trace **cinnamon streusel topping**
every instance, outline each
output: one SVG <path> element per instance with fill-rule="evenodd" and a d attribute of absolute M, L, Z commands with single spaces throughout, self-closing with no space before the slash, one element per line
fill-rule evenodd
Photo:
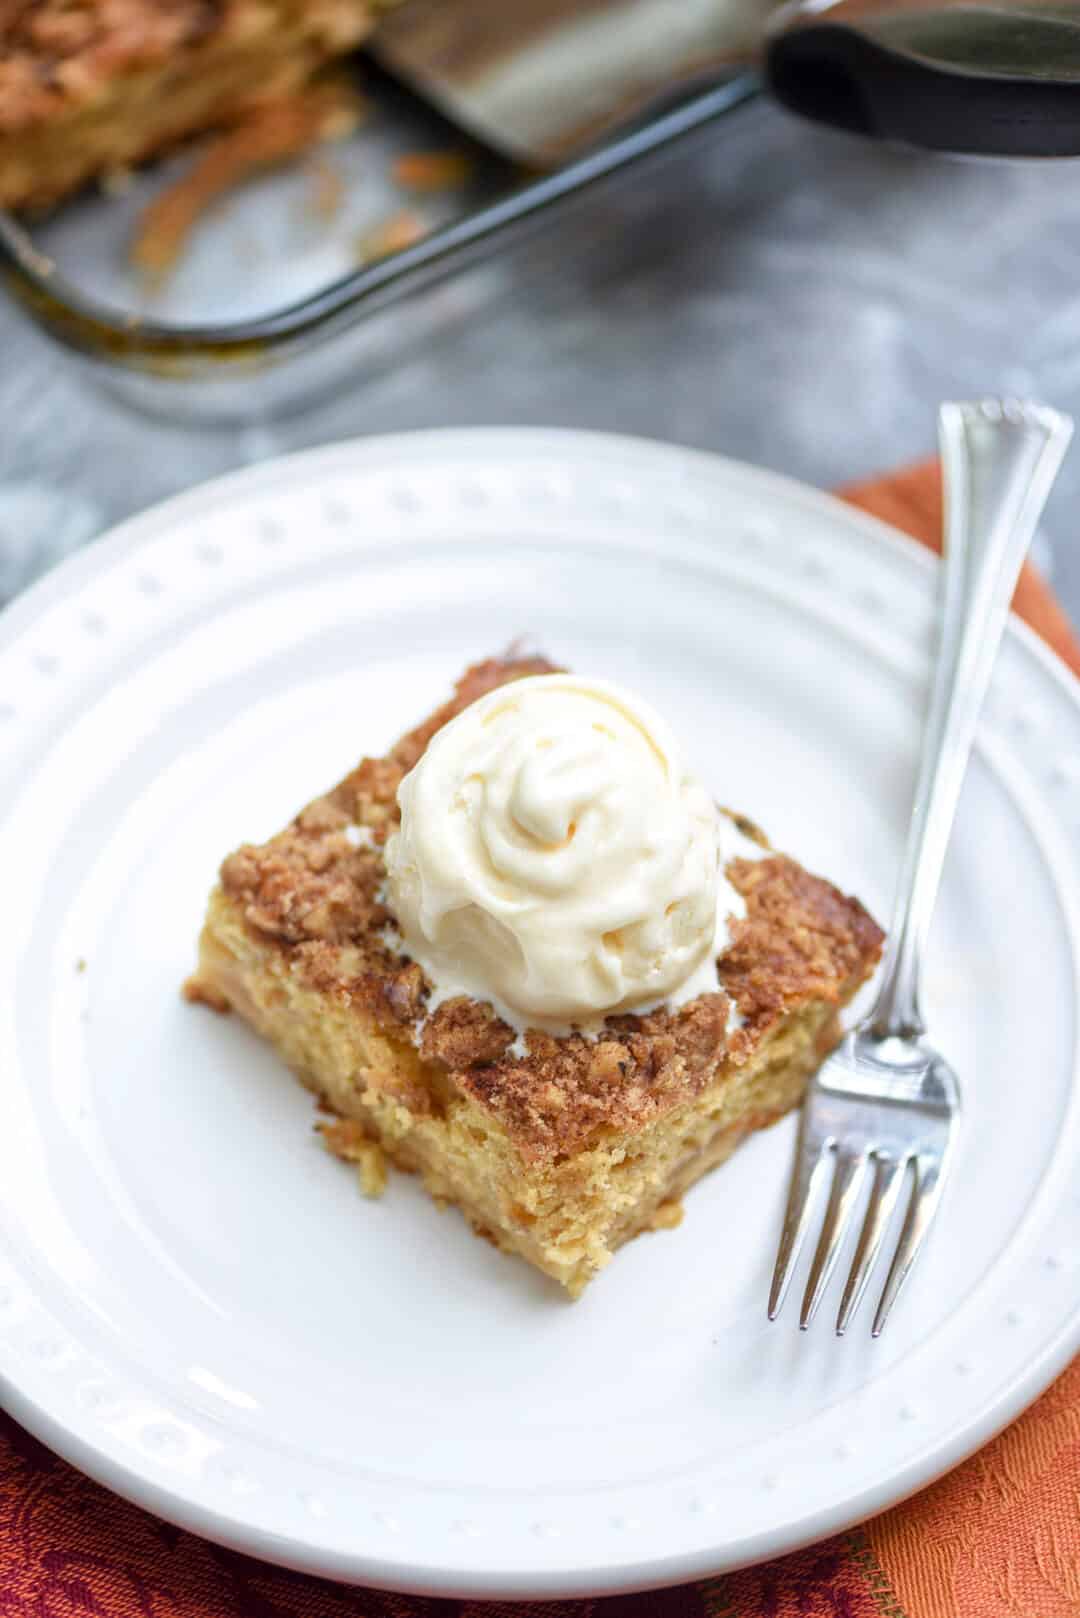
<path fill-rule="evenodd" d="M 697 1093 L 714 1079 L 719 1056 L 741 1066 L 782 1016 L 812 999 L 837 1005 L 880 952 L 882 933 L 861 905 L 782 854 L 730 863 L 727 875 L 746 902 L 746 917 L 731 922 L 731 943 L 719 960 L 720 993 L 705 995 L 678 1010 L 609 1018 L 600 1039 L 529 1032 L 523 1056 L 510 1028 L 483 1002 L 459 997 L 427 1013 L 428 986 L 419 967 L 395 951 L 394 919 L 380 896 L 384 877 L 382 846 L 397 817 L 396 788 L 437 729 L 483 693 L 509 680 L 553 670 L 543 658 L 484 662 L 467 671 L 452 699 L 380 759 L 366 759 L 338 786 L 303 810 L 287 829 L 260 847 L 244 846 L 224 862 L 221 885 L 259 939 L 277 944 L 304 983 L 373 1018 L 387 1034 L 414 1042 L 427 1062 L 437 1063 L 461 1089 L 492 1112 L 530 1161 L 574 1152 L 600 1130 L 633 1130 Z M 370 828 L 370 846 L 356 846 L 346 833 L 354 825 Z"/>

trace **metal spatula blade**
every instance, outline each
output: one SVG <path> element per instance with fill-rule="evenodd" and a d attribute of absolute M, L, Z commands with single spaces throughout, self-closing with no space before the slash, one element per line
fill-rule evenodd
<path fill-rule="evenodd" d="M 772 0 L 405 0 L 386 14 L 368 45 L 378 60 L 456 123 L 506 156 L 540 168 L 561 162 L 653 108 L 695 88 L 745 69 L 759 51 Z"/>

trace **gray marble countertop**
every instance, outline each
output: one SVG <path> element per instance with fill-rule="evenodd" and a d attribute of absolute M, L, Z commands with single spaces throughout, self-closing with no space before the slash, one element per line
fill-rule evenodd
<path fill-rule="evenodd" d="M 125 516 L 197 481 L 275 453 L 353 435 L 428 426 L 512 423 L 604 428 L 676 440 L 769 465 L 826 487 L 930 452 L 938 400 L 1004 391 L 1031 395 L 1080 415 L 1080 167 L 956 162 L 893 151 L 804 125 L 761 102 L 740 110 L 706 144 L 676 156 L 644 178 L 594 197 L 564 217 L 542 251 L 530 245 L 473 272 L 473 296 L 443 287 L 392 315 L 397 341 L 353 388 L 284 418 L 243 426 L 192 426 L 151 418 L 114 399 L 0 302 L 0 599 L 12 595 L 43 567 Z M 1048 512 L 1039 555 L 1074 622 L 1080 622 L 1080 448 L 1074 449 Z"/>

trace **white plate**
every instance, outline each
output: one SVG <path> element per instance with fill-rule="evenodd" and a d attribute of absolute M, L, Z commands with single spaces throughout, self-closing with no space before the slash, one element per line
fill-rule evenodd
<path fill-rule="evenodd" d="M 224 851 L 275 830 L 302 802 L 431 707 L 463 664 L 526 631 L 575 667 L 629 683 L 671 716 L 712 788 L 886 917 L 909 801 L 933 616 L 934 564 L 912 544 L 827 498 L 761 472 L 679 449 L 584 434 L 467 431 L 345 445 L 245 472 L 148 512 L 49 577 L 0 620 L 2 927 L 0 939 L 0 1362 L 12 1414 L 50 1445 L 109 1486 L 182 1525 L 251 1553 L 339 1578 L 441 1593 L 548 1595 L 674 1582 L 785 1551 L 887 1506 L 971 1452 L 1037 1394 L 1080 1345 L 1077 1073 L 1080 717 L 1077 685 L 1024 629 L 1010 627 L 965 791 L 934 930 L 927 990 L 933 1034 L 962 1076 L 967 1107 L 959 1156 L 936 1236 L 884 1338 L 797 1330 L 793 1313 L 769 1327 L 764 1310 L 792 1135 L 791 1121 L 755 1139 L 692 1196 L 682 1229 L 635 1242 L 573 1307 L 540 1277 L 476 1240 L 403 1177 L 373 1206 L 313 1140 L 311 1101 L 244 1027 L 180 1003 L 205 895 Z"/>

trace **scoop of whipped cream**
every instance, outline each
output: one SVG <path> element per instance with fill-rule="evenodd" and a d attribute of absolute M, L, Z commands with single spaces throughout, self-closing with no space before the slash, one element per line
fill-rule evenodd
<path fill-rule="evenodd" d="M 529 1025 L 558 1033 L 595 1024 L 608 1015 L 680 1003 L 717 987 L 716 956 L 723 947 L 727 917 L 743 913 L 742 901 L 724 877 L 721 819 L 709 796 L 686 769 L 675 741 L 658 715 L 612 685 L 561 674 L 521 679 L 487 693 L 439 731 L 398 790 L 402 826 L 387 843 L 388 892 L 409 954 L 422 966 L 434 989 L 435 1004 L 460 993 L 488 1001 L 519 1032 Z M 740 852 L 763 852 L 740 837 Z"/>

